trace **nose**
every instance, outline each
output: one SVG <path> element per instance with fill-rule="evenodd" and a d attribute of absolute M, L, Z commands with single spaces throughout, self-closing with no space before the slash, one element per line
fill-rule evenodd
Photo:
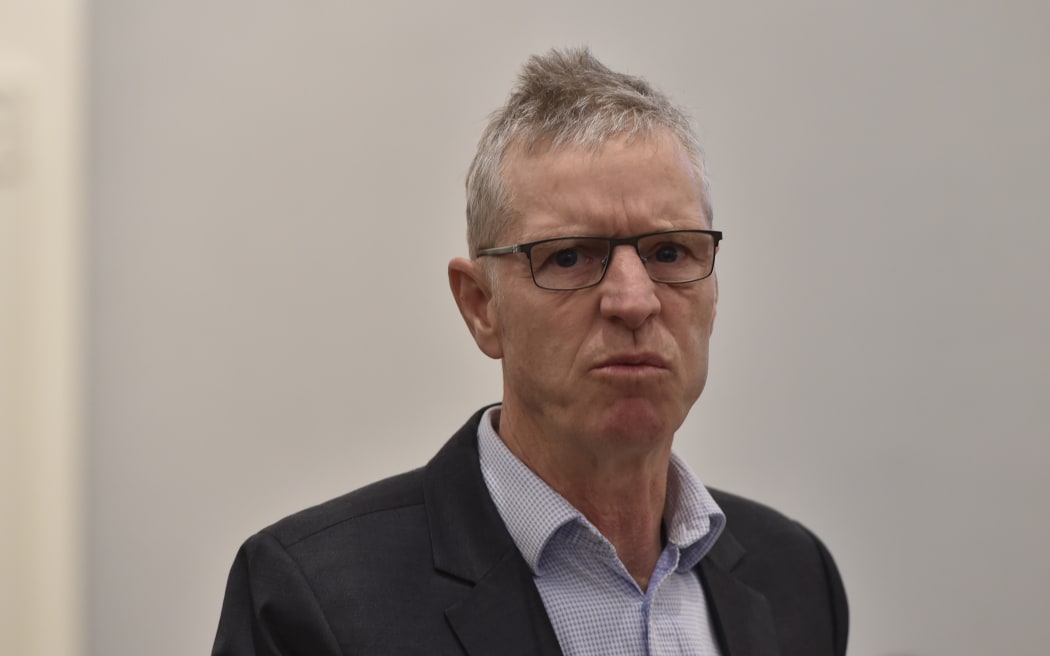
<path fill-rule="evenodd" d="M 630 245 L 619 245 L 610 254 L 610 258 L 604 278 L 599 286 L 601 292 L 600 309 L 603 316 L 621 321 L 631 330 L 637 330 L 651 317 L 660 312 L 660 301 L 656 293 L 656 283 L 652 281 L 635 247 Z"/>

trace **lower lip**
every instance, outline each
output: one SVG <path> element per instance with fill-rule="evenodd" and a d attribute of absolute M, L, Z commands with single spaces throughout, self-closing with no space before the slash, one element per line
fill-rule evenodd
<path fill-rule="evenodd" d="M 612 364 L 599 367 L 594 370 L 600 374 L 619 377 L 646 377 L 658 375 L 668 372 L 668 369 L 659 366 L 651 365 Z"/>

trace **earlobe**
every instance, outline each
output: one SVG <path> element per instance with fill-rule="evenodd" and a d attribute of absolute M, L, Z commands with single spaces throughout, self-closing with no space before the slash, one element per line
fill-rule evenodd
<path fill-rule="evenodd" d="M 502 358 L 502 352 L 491 284 L 487 274 L 476 261 L 463 258 L 454 258 L 448 265 L 449 284 L 454 298 L 461 314 L 480 350 L 493 359 Z"/>

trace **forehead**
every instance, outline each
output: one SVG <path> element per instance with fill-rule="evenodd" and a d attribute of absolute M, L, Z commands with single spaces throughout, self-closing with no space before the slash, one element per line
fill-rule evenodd
<path fill-rule="evenodd" d="M 708 227 L 701 177 L 685 148 L 671 134 L 660 132 L 648 137 L 620 136 L 597 146 L 561 146 L 554 148 L 544 144 L 527 152 L 522 149 L 512 150 L 505 161 L 503 174 L 511 209 L 511 219 L 506 231 L 512 240 L 525 240 L 572 234 L 588 234 L 618 236 L 671 229 Z"/>

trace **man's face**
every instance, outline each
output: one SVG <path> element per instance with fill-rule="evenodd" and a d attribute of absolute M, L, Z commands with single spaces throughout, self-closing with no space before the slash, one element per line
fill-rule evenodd
<path fill-rule="evenodd" d="M 708 344 L 715 314 L 717 283 L 715 277 L 678 286 L 652 282 L 633 246 L 618 246 L 600 285 L 577 291 L 547 291 L 534 285 L 525 255 L 506 255 L 489 262 L 500 292 L 489 302 L 492 332 L 487 353 L 504 361 L 504 415 L 523 418 L 543 433 L 577 441 L 591 451 L 613 446 L 646 448 L 661 440 L 668 443 L 704 387 L 708 366 Z M 519 153 L 510 158 L 504 172 L 516 216 L 498 246 L 561 236 L 625 237 L 663 230 L 709 228 L 703 213 L 700 182 L 682 147 L 666 133 L 646 140 L 615 139 L 597 151 L 568 148 L 532 154 Z"/>

